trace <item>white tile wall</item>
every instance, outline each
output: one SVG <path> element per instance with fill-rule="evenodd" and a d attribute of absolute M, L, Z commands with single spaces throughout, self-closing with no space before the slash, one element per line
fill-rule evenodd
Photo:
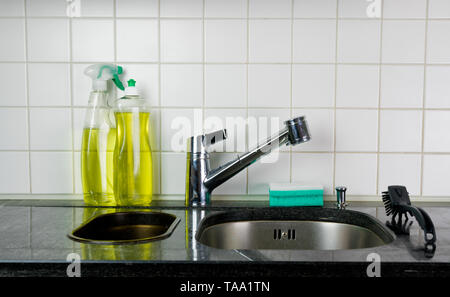
<path fill-rule="evenodd" d="M 374 199 L 390 184 L 405 184 L 414 196 L 439 196 L 450 201 L 450 189 L 446 185 L 450 172 L 450 61 L 450 5 L 448 0 L 384 0 L 376 7 L 364 0 L 111 0 L 81 1 L 81 17 L 67 17 L 65 0 L 0 0 L 0 39 L 4 41 L 0 49 L 0 193 L 82 193 L 79 170 L 81 130 L 91 82 L 83 73 L 84 68 L 94 62 L 114 62 L 125 68 L 124 80 L 135 78 L 143 95 L 153 107 L 155 191 L 165 194 L 183 194 L 185 185 L 185 138 L 197 133 L 231 125 L 225 121 L 228 116 L 255 119 L 273 117 L 280 123 L 291 116 L 305 115 L 309 121 L 312 138 L 310 143 L 280 150 L 277 163 L 259 162 L 221 186 L 215 193 L 226 194 L 266 194 L 268 182 L 287 182 L 322 183 L 330 196 L 335 185 L 348 185 L 350 199 L 358 199 L 358 195 L 367 195 Z M 213 154 L 213 166 L 235 157 L 237 153 L 257 143 L 250 126 L 228 134 L 240 145 Z M 256 133 L 268 134 L 272 127 L 261 124 Z M 218 127 L 211 125 L 211 118 L 222 121 Z"/>

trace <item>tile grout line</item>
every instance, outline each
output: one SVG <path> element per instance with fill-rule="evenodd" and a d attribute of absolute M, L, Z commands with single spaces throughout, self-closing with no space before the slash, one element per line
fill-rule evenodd
<path fill-rule="evenodd" d="M 366 17 L 294 17 L 293 20 L 333 20 L 340 19 L 338 20 L 362 21 L 366 21 L 371 20 Z M 385 18 L 386 20 L 393 21 L 421 21 L 428 20 L 433 22 L 438 21 L 450 21 L 450 17 L 436 17 L 432 18 L 426 17 L 416 17 L 418 18 L 411 17 L 407 17 L 403 18 L 399 17 L 400 18 Z M 22 16 L 19 15 L 15 16 L 0 16 L 0 20 L 3 19 L 25 19 L 23 18 L 32 19 L 68 19 L 68 16 Z M 156 16 L 142 16 L 138 17 L 126 16 L 116 16 L 117 19 L 134 20 L 156 20 L 159 18 Z M 114 18 L 114 16 L 81 16 L 76 19 L 85 20 L 110 20 Z M 290 20 L 292 17 L 250 17 L 247 19 L 254 20 Z M 248 17 L 205 17 L 206 20 L 246 20 Z M 161 19 L 166 20 L 201 20 L 203 17 L 169 17 L 160 17 Z"/>
<path fill-rule="evenodd" d="M 382 73 L 382 69 L 381 64 L 383 60 L 382 54 L 383 44 L 383 36 L 384 14 L 384 1 L 381 2 L 382 8 L 381 6 L 380 25 L 380 34 L 379 36 L 380 40 L 379 51 L 379 56 L 378 77 L 378 86 L 377 119 L 377 152 L 376 167 L 375 194 L 378 195 L 380 191 L 379 187 L 380 169 L 380 154 L 381 124 L 380 119 L 381 121 L 381 93 Z"/>
<path fill-rule="evenodd" d="M 334 87 L 333 110 L 333 119 L 334 123 L 333 128 L 333 164 L 332 168 L 333 172 L 332 177 L 332 186 L 331 193 L 335 193 L 336 181 L 336 150 L 337 144 L 336 146 L 337 140 L 336 142 L 337 136 L 336 137 L 337 127 L 336 128 L 337 121 L 337 110 L 336 108 L 337 104 L 337 100 L 338 68 L 338 53 L 339 21 L 339 5 L 341 0 L 336 0 L 336 18 L 335 27 L 336 25 L 335 32 L 335 46 L 334 69 Z"/>
<path fill-rule="evenodd" d="M 293 60 L 294 52 L 294 0 L 291 0 L 291 31 L 290 42 L 291 40 L 290 51 L 291 56 L 290 59 L 290 108 L 289 106 L 290 112 L 290 118 L 294 117 L 293 116 L 293 64 L 294 58 Z M 293 176 L 292 174 L 293 168 L 293 156 L 292 152 L 293 150 L 291 145 L 289 148 L 289 179 L 292 184 L 293 180 Z"/>
<path fill-rule="evenodd" d="M 28 53 L 28 24 L 27 17 L 28 13 L 27 8 L 27 1 L 25 0 L 23 1 L 24 5 L 24 36 L 25 58 L 25 73 L 26 73 L 25 77 L 26 83 L 25 81 L 26 89 L 26 101 L 27 121 L 27 125 L 28 157 L 28 168 L 29 190 L 29 194 L 33 193 L 32 182 L 32 175 L 31 168 L 32 170 L 31 157 L 31 125 L 30 104 L 29 95 L 30 97 L 29 86 L 29 76 Z"/>
<path fill-rule="evenodd" d="M 179 61 L 171 62 L 145 61 L 135 61 L 117 60 L 116 62 L 121 64 L 156 65 L 160 64 L 165 65 L 204 65 L 202 64 L 211 65 L 245 65 L 249 64 L 254 65 L 326 65 L 333 65 L 364 66 L 424 66 L 449 67 L 450 63 L 416 63 L 410 62 L 406 63 L 378 62 L 336 62 L 338 63 L 330 62 L 255 62 L 242 62 L 238 61 L 230 62 L 191 62 Z M 92 61 L 52 61 L 48 60 L 36 61 L 1 60 L 0 60 L 0 63 L 5 64 L 70 64 L 89 64 L 94 62 Z M 96 60 L 95 63 L 111 63 L 115 60 Z"/>
<path fill-rule="evenodd" d="M 161 9 L 160 0 L 158 0 L 157 4 L 158 14 L 157 23 L 158 21 L 158 93 L 159 115 L 159 137 L 158 141 L 159 155 L 159 193 L 162 193 L 162 158 L 162 140 L 161 142 L 162 134 L 162 111 L 161 107 L 162 103 L 162 90 L 161 67 L 161 16 L 160 18 L 161 13 Z"/>
<path fill-rule="evenodd" d="M 434 108 L 410 107 L 412 108 L 404 107 L 380 107 L 379 110 L 386 111 L 420 111 L 424 110 L 427 111 L 450 111 L 450 108 Z M 61 109 L 74 107 L 72 108 L 76 109 L 84 109 L 88 107 L 87 105 L 72 105 L 47 106 L 41 105 L 43 106 L 29 106 L 30 109 Z M 317 110 L 334 110 L 334 107 L 312 106 L 296 106 L 292 109 Z M 377 110 L 379 109 L 377 107 L 336 107 L 336 110 L 360 110 L 364 111 Z M 190 106 L 155 106 L 154 109 L 191 109 L 196 107 Z M 280 107 L 255 106 L 248 109 L 253 110 L 260 109 L 275 110 L 273 109 L 282 110 L 289 110 L 289 107 Z M 218 107 L 213 106 L 209 107 L 205 107 L 205 109 L 230 109 L 234 110 L 239 109 L 246 109 L 246 106 L 236 107 Z M 1 109 L 25 109 L 28 107 L 26 105 L 20 106 L 13 106 L 15 105 L 8 106 L 0 106 Z"/>
<path fill-rule="evenodd" d="M 424 81 L 423 82 L 422 107 L 422 112 L 421 143 L 421 153 L 420 182 L 419 193 L 421 197 L 423 194 L 423 189 L 424 167 L 424 155 L 425 133 L 425 118 L 426 86 L 427 86 L 426 82 L 427 76 L 426 77 L 427 69 L 427 58 L 428 36 L 428 25 L 429 9 L 430 1 L 428 0 L 426 2 L 426 11 L 424 45 L 424 61 L 423 72 L 424 70 L 423 77 Z"/>
<path fill-rule="evenodd" d="M 74 83 L 73 74 L 73 65 L 71 62 L 73 61 L 72 38 L 72 24 L 73 26 L 72 18 L 69 18 L 68 22 L 69 26 L 69 62 L 70 60 L 69 69 L 70 73 L 69 74 L 70 83 L 69 88 L 71 106 L 70 111 L 71 109 L 71 130 L 72 138 L 71 136 L 72 144 L 72 191 L 74 195 L 76 192 L 76 178 L 75 174 L 76 170 L 75 157 L 75 145 L 74 136 L 75 138 L 74 131 L 75 127 L 74 118 L 74 103 L 73 96 L 74 98 L 73 81 Z M 81 160 L 81 153 L 80 158 Z"/>
<path fill-rule="evenodd" d="M 246 24 L 246 67 L 246 106 L 245 106 L 247 122 L 248 124 L 249 112 L 249 66 L 250 58 L 249 60 L 250 54 L 250 23 L 249 18 L 250 0 L 246 0 L 246 20 L 245 18 Z M 245 147 L 248 151 L 249 149 L 249 132 L 248 125 L 247 125 L 245 133 Z M 247 168 L 245 169 L 246 175 L 246 194 L 249 194 L 249 169 Z"/>

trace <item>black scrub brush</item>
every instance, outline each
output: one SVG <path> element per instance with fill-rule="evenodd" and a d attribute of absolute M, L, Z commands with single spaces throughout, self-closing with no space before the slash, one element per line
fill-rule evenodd
<path fill-rule="evenodd" d="M 436 247 L 436 237 L 434 225 L 428 214 L 422 209 L 411 205 L 410 199 L 406 187 L 402 186 L 395 185 L 391 186 L 388 186 L 388 191 L 382 193 L 382 197 L 385 207 L 386 213 L 388 216 L 392 215 L 391 221 L 385 224 L 397 234 L 404 234 L 409 235 L 410 226 L 414 222 L 409 221 L 408 214 L 415 217 L 418 223 L 424 232 L 425 244 L 425 256 L 430 258 L 433 257 Z"/>

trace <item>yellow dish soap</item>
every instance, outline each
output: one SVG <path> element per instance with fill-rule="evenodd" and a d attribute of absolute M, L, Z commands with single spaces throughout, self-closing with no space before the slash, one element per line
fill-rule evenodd
<path fill-rule="evenodd" d="M 81 161 L 81 171 L 84 202 L 88 205 L 105 206 L 112 206 L 116 205 L 114 194 L 113 178 L 114 166 L 114 152 L 116 133 L 116 129 L 111 114 L 112 110 L 108 104 L 108 99 L 111 96 L 108 90 L 108 80 L 113 80 L 117 87 L 124 89 L 118 77 L 122 72 L 122 67 L 110 64 L 95 64 L 86 68 L 85 74 L 93 79 L 92 88 L 89 100 L 89 107 L 86 112 L 84 126 L 82 136 Z"/>
<path fill-rule="evenodd" d="M 150 143 L 149 120 L 150 122 L 150 109 L 146 104 L 145 100 L 140 97 L 135 86 L 135 80 L 131 79 L 128 82 L 128 86 L 125 90 L 125 96 L 118 99 L 114 110 L 116 125 L 116 140 L 114 154 L 114 192 L 117 204 L 121 206 L 148 206 L 151 201 L 153 193 L 153 184 L 152 153 Z"/>

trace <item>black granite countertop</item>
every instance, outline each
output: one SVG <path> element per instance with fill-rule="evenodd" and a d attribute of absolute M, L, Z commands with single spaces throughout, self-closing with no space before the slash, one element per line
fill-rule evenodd
<path fill-rule="evenodd" d="M 219 211 L 248 208 L 268 207 L 267 202 L 229 202 L 214 201 L 207 209 L 185 208 L 182 201 L 155 201 L 148 209 L 172 214 L 182 219 L 170 238 L 155 242 L 133 245 L 99 245 L 85 244 L 72 241 L 66 235 L 88 219 L 98 214 L 119 211 L 114 208 L 101 208 L 85 207 L 81 201 L 52 200 L 0 200 L 0 276 L 65 276 L 69 260 L 74 254 L 80 257 L 83 276 L 191 276 L 205 277 L 216 274 L 233 277 L 272 276 L 332 276 L 337 275 L 366 276 L 369 254 L 376 253 L 380 256 L 383 274 L 394 276 L 438 276 L 450 275 L 450 206 L 442 203 L 416 204 L 426 210 L 434 221 L 437 235 L 437 248 L 434 258 L 426 259 L 420 248 L 423 236 L 416 222 L 412 227 L 410 236 L 398 236 L 393 243 L 380 247 L 365 249 L 328 251 L 296 250 L 225 250 L 208 247 L 196 241 L 195 236 L 199 221 L 203 216 Z M 384 208 L 378 203 L 352 203 L 350 209 L 370 214 L 384 223 L 386 219 Z"/>

